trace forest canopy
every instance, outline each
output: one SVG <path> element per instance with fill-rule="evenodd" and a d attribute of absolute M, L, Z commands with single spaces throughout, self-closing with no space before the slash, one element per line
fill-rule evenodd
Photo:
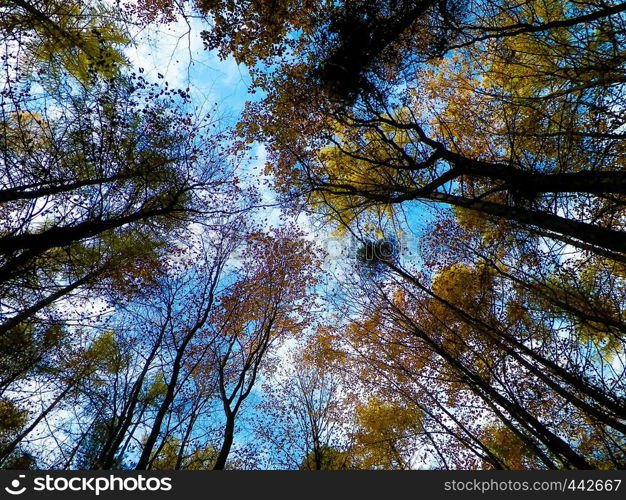
<path fill-rule="evenodd" d="M 626 455 L 626 3 L 609 0 L 273 0 L 152 0 L 107 2 L 96 0 L 5 0 L 0 2 L 1 83 L 0 96 L 0 469 L 206 470 L 235 469 L 625 469 Z M 233 78 L 239 78 L 246 90 L 234 91 Z M 173 38 L 170 54 L 158 45 Z M 172 73 L 181 59 L 187 67 Z"/>

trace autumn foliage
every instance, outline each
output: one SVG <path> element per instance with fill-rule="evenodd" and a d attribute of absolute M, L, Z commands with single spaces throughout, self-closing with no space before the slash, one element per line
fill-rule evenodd
<path fill-rule="evenodd" d="M 3 80 L 0 92 L 0 467 L 68 469 L 593 469 L 626 469 L 626 107 L 626 4 L 615 1 L 523 0 L 240 1 L 218 0 L 117 2 L 11 0 L 0 5 Z M 164 30 L 184 24 L 209 56 L 236 63 L 251 78 L 237 123 L 227 123 L 216 107 L 207 114 L 192 89 L 179 89 L 133 65 L 127 51 L 145 29 Z M 342 253 L 329 252 L 328 241 L 342 241 Z"/>

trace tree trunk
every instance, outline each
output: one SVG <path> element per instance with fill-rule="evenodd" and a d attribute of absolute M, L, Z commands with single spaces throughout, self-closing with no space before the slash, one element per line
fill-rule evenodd
<path fill-rule="evenodd" d="M 213 470 L 222 470 L 225 468 L 226 462 L 230 452 L 234 438 L 235 420 L 235 414 L 229 411 L 227 414 L 226 423 L 225 425 L 223 442 L 219 452 L 218 456 L 214 465 Z"/>

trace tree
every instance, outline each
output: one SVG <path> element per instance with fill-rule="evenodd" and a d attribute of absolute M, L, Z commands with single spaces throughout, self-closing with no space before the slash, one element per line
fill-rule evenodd
<path fill-rule="evenodd" d="M 250 395 L 267 360 L 271 348 L 287 336 L 297 335 L 307 323 L 311 301 L 310 289 L 315 283 L 316 260 L 309 244 L 299 238 L 297 233 L 287 230 L 278 230 L 271 236 L 257 233 L 250 236 L 244 256 L 244 265 L 240 270 L 234 283 L 220 299 L 220 303 L 212 322 L 217 338 L 211 349 L 210 368 L 217 371 L 219 395 L 223 408 L 225 423 L 221 447 L 213 469 L 218 470 L 224 468 L 233 443 L 237 416 L 246 400 Z"/>
<path fill-rule="evenodd" d="M 321 58 L 297 58 L 295 63 L 283 66 L 266 85 L 268 96 L 263 102 L 250 104 L 250 120 L 243 120 L 242 131 L 252 139 L 268 141 L 272 153 L 267 167 L 276 174 L 278 188 L 289 202 L 305 199 L 313 209 L 331 205 L 329 212 L 349 223 L 354 214 L 369 210 L 380 210 L 416 200 L 457 206 L 508 222 L 514 227 L 531 228 L 575 245 L 623 260 L 623 238 L 619 229 L 623 176 L 618 167 L 621 161 L 619 122 L 611 117 L 612 103 L 616 103 L 615 87 L 622 85 L 619 48 L 609 40 L 618 40 L 622 7 L 599 10 L 589 7 L 593 15 L 573 17 L 563 25 L 553 20 L 564 13 L 564 8 L 536 9 L 526 1 L 516 13 L 521 23 L 534 12 L 542 12 L 541 29 L 471 43 L 444 58 L 428 57 L 428 62 L 414 62 L 411 67 L 417 78 L 394 93 L 398 67 L 390 62 L 383 79 L 371 77 L 379 90 L 370 92 L 362 85 L 354 91 L 367 93 L 347 104 L 328 96 L 322 83 L 308 77 L 309 66 Z M 418 36 L 407 37 L 399 48 L 403 57 L 425 55 Z M 321 35 L 341 44 L 330 28 L 320 28 Z M 494 24 L 511 25 L 504 14 L 489 19 Z M 599 28 L 591 34 L 585 23 L 589 18 Z M 564 56 L 572 60 L 570 71 L 561 68 Z M 589 135 L 589 129 L 602 129 L 602 135 Z M 601 80 L 593 78 L 593 70 L 605 74 Z M 308 49 L 313 53 L 318 49 L 312 41 Z M 306 101 L 308 110 L 297 107 Z M 403 16 L 394 13 L 397 23 Z"/>
<path fill-rule="evenodd" d="M 315 360 L 306 356 L 306 352 L 315 352 L 311 345 L 299 345 L 289 356 L 286 363 L 277 366 L 271 377 L 264 381 L 262 399 L 258 406 L 259 414 L 252 416 L 254 428 L 259 440 L 265 443 L 262 451 L 272 456 L 270 466 L 277 466 L 282 469 L 299 469 L 315 470 L 330 469 L 335 460 L 328 457 L 329 450 L 347 450 L 347 444 L 342 434 L 346 435 L 342 408 L 340 379 L 337 375 L 318 365 Z M 343 459 L 348 460 L 350 455 L 344 452 Z"/>
<path fill-rule="evenodd" d="M 88 370 L 70 384 L 64 378 L 78 369 L 67 368 L 70 358 L 75 365 L 90 364 L 88 345 L 96 344 L 104 314 L 154 286 L 166 267 L 165 257 L 176 253 L 175 241 L 192 222 L 211 225 L 210 217 L 237 210 L 224 199 L 238 188 L 232 178 L 232 168 L 223 161 L 222 138 L 206 131 L 208 120 L 200 123 L 185 110 L 188 94 L 125 72 L 120 50 L 126 39 L 107 9 L 94 3 L 14 2 L 2 6 L 3 18 L 0 28 L 7 50 L 3 65 L 6 75 L 0 100 L 1 145 L 0 188 L 0 335 L 1 341 L 0 390 L 15 409 L 29 416 L 18 441 L 9 442 L 7 449 L 28 444 L 27 435 L 48 425 L 50 436 L 61 429 L 67 441 L 59 439 L 46 455 L 49 466 L 77 465 L 93 467 L 106 462 L 112 468 L 136 420 L 129 423 L 126 404 L 139 396 L 144 380 L 119 399 L 114 399 L 112 413 L 105 415 L 108 392 L 101 387 L 105 378 L 117 389 L 137 365 L 119 366 L 118 371 Z M 52 418 L 71 400 L 77 425 Z M 114 338 L 122 350 L 133 351 L 118 332 Z M 147 357 L 151 362 L 155 356 L 149 344 Z"/>
<path fill-rule="evenodd" d="M 209 320 L 217 301 L 224 269 L 237 243 L 237 236 L 232 229 L 226 231 L 216 243 L 204 249 L 203 261 L 193 269 L 193 273 L 186 273 L 181 276 L 174 275 L 167 281 L 163 283 L 164 287 L 155 298 L 157 302 L 153 305 L 160 313 L 159 323 L 161 331 L 171 338 L 172 344 L 169 377 L 165 382 L 163 398 L 159 404 L 135 468 L 140 469 L 148 468 L 167 441 L 162 438 L 160 448 L 155 448 L 162 433 L 164 422 L 170 411 L 177 393 L 183 383 L 190 375 L 187 359 L 194 343 L 202 339 L 206 344 L 199 346 L 200 351 L 206 351 L 216 339 L 210 337 L 206 339 L 201 337 L 201 331 L 207 328 Z M 167 301 L 163 309 L 161 302 L 163 299 Z M 189 283 L 195 285 L 190 288 Z M 164 308 L 165 314 L 161 312 Z"/>
<path fill-rule="evenodd" d="M 362 275 L 373 283 L 364 293 L 362 285 L 352 285 L 350 308 L 342 314 L 350 319 L 344 327 L 327 331 L 319 340 L 328 352 L 326 359 L 345 368 L 370 393 L 375 392 L 388 399 L 392 395 L 423 412 L 417 439 L 430 449 L 430 456 L 421 460 L 435 460 L 448 469 L 454 461 L 466 468 L 471 458 L 463 458 L 463 448 L 494 468 L 524 467 L 572 468 L 621 467 L 624 452 L 621 372 L 610 367 L 613 356 L 621 357 L 624 337 L 598 323 L 580 322 L 583 312 L 576 309 L 575 293 L 568 297 L 569 308 L 560 301 L 546 292 L 563 285 L 563 281 L 542 282 L 541 273 L 552 273 L 546 258 L 527 249 L 521 260 L 519 253 L 505 256 L 502 243 L 483 249 L 480 257 L 471 254 L 473 240 L 467 234 L 448 232 L 442 237 L 453 249 L 454 263 L 441 262 L 443 244 L 433 246 L 437 269 L 414 274 L 399 264 L 388 263 L 389 273 Z M 504 427 L 509 444 L 518 439 L 524 444 L 524 457 L 512 463 L 489 435 Z M 440 435 L 434 443 L 433 432 L 452 437 L 462 447 L 456 456 L 440 452 L 448 447 Z M 499 266 L 486 259 L 486 254 L 498 255 Z M 586 440 L 594 441 L 595 454 L 589 455 Z M 605 299 L 618 290 L 607 287 Z M 505 271 L 503 261 L 514 258 Z M 575 269 L 556 267 L 561 273 Z M 477 421 L 491 422 L 485 429 Z M 603 443 L 596 440 L 599 435 L 605 435 Z M 565 428 L 569 437 L 561 438 Z"/>
<path fill-rule="evenodd" d="M 352 343 L 340 342 L 344 353 L 360 346 L 375 373 L 387 374 L 389 389 L 424 411 L 425 435 L 438 462 L 450 466 L 440 443 L 432 443 L 428 425 L 435 425 L 485 464 L 498 468 L 540 463 L 549 468 L 620 467 L 623 454 L 624 414 L 620 369 L 614 370 L 608 356 L 623 359 L 621 271 L 625 259 L 623 197 L 624 193 L 622 116 L 624 6 L 618 3 L 532 2 L 477 2 L 466 11 L 450 2 L 437 6 L 399 2 L 367 7 L 357 2 L 332 3 L 319 8 L 321 21 L 298 34 L 288 57 L 277 52 L 262 59 L 273 62 L 272 71 L 254 82 L 267 93 L 264 100 L 250 104 L 240 128 L 249 141 L 262 140 L 270 150 L 268 166 L 287 205 L 322 213 L 368 242 L 362 228 L 371 220 L 413 223 L 424 211 L 423 204 L 434 206 L 434 262 L 444 254 L 448 262 L 429 269 L 407 269 L 395 259 L 378 262 L 390 272 L 369 273 L 371 284 L 356 286 L 370 294 L 351 315 L 356 326 Z M 504 426 L 534 457 L 507 462 L 494 444 L 454 406 L 424 391 L 416 371 L 405 364 L 414 353 L 446 394 L 482 408 L 495 427 Z M 580 422 L 583 438 L 572 430 L 565 440 L 559 434 L 556 420 Z M 600 452 L 591 455 L 585 441 L 597 443 L 598 435 L 605 436 Z M 439 25 L 430 41 L 420 31 Z M 386 347 L 386 365 L 376 359 Z M 398 304 L 397 292 L 411 305 Z M 548 405 L 559 408 L 550 416 Z"/>
<path fill-rule="evenodd" d="M 0 37 L 5 46 L 0 111 L 0 466 L 5 467 L 128 469 L 217 469 L 247 467 L 247 455 L 273 468 L 308 469 L 623 469 L 626 463 L 625 342 L 626 268 L 624 142 L 624 82 L 626 5 L 615 1 L 525 0 L 240 1 L 143 0 L 132 4 L 13 0 L 1 5 Z M 122 51 L 130 36 L 125 27 L 186 21 L 191 30 L 190 16 L 206 20 L 205 47 L 248 67 L 257 97 L 249 100 L 237 128 L 239 138 L 212 132 L 212 118 L 196 120 L 190 94 L 148 81 L 128 67 Z M 333 294 L 321 295 L 321 264 L 310 238 L 286 223 L 286 212 L 313 217 L 356 241 L 354 260 L 330 262 Z M 273 181 L 281 203 L 281 227 L 272 229 L 251 206 L 263 198 L 254 167 L 235 174 L 236 162 L 261 143 L 268 153 L 265 176 Z"/>
<path fill-rule="evenodd" d="M 126 63 L 121 47 L 129 42 L 129 38 L 123 27 L 124 16 L 102 3 L 79 0 L 68 2 L 49 1 L 9 0 L 1 5 L 3 20 L 0 29 L 0 37 L 15 61 L 10 63 L 6 59 L 4 64 L 12 64 L 17 70 L 40 71 L 57 73 L 66 72 L 83 83 L 102 77 L 109 78 L 115 76 Z"/>
<path fill-rule="evenodd" d="M 275 345 L 282 338 L 296 333 L 308 316 L 306 311 L 316 263 L 309 249 L 296 233 L 278 230 L 275 238 L 253 232 L 248 235 L 240 219 L 227 224 L 223 221 L 214 226 L 210 235 L 193 238 L 188 249 L 180 252 L 178 256 L 153 283 L 112 316 L 110 323 L 121 334 L 120 345 L 125 345 L 129 364 L 107 375 L 107 383 L 83 384 L 84 395 L 89 398 L 90 437 L 80 449 L 84 466 L 91 468 L 133 467 L 137 469 L 170 468 L 225 468 L 234 437 L 236 421 Z M 291 265 L 286 265 L 287 258 L 294 259 Z"/>
<path fill-rule="evenodd" d="M 340 451 L 327 445 L 325 445 L 316 451 L 313 451 L 308 455 L 304 459 L 300 465 L 299 470 L 348 470 L 352 469 L 350 456 L 345 452 Z"/>
<path fill-rule="evenodd" d="M 410 407 L 406 407 L 396 402 L 388 403 L 370 397 L 366 405 L 356 407 L 357 429 L 353 436 L 355 441 L 353 453 L 357 456 L 360 467 L 366 469 L 410 469 L 412 464 L 413 447 L 415 442 L 414 435 L 420 432 L 420 422 L 422 415 L 420 411 Z"/>

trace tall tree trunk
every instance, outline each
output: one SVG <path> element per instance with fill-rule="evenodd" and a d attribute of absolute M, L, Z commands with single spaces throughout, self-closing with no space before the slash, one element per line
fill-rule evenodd
<path fill-rule="evenodd" d="M 223 441 L 218 456 L 214 465 L 213 470 L 222 470 L 225 468 L 226 462 L 231 450 L 234 438 L 235 420 L 235 414 L 229 410 L 227 410 L 226 420 L 223 437 Z"/>

